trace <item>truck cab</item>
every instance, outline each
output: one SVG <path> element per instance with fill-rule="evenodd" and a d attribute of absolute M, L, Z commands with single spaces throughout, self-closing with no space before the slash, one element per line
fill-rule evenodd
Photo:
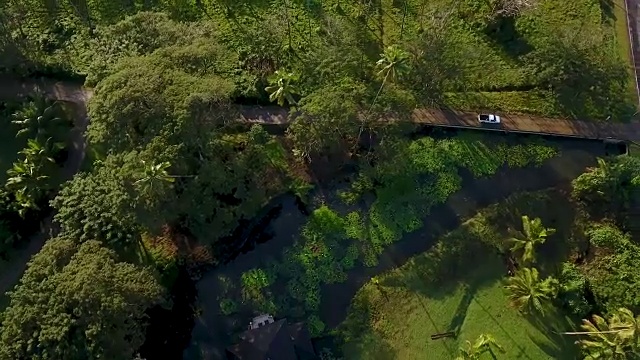
<path fill-rule="evenodd" d="M 491 114 L 479 114 L 478 117 L 479 122 L 484 123 L 498 124 L 502 121 L 499 115 Z"/>

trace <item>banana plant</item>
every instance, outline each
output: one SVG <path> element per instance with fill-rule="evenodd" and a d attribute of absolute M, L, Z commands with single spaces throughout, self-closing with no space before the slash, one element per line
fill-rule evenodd
<path fill-rule="evenodd" d="M 299 77 L 295 74 L 279 70 L 267 79 L 271 85 L 264 89 L 270 94 L 269 98 L 271 102 L 276 102 L 280 106 L 284 106 L 287 102 L 292 105 L 297 104 L 293 96 L 300 93 L 294 83 L 298 81 Z"/>
<path fill-rule="evenodd" d="M 19 208 L 19 214 L 23 217 L 28 209 L 37 209 L 36 201 L 42 196 L 46 181 L 49 177 L 41 174 L 40 167 L 32 162 L 31 159 L 25 157 L 23 161 L 14 163 L 12 168 L 7 171 L 9 177 L 5 185 L 6 188 L 13 193 L 18 204 Z"/>
<path fill-rule="evenodd" d="M 56 132 L 57 128 L 65 123 L 66 120 L 61 116 L 61 108 L 59 103 L 50 101 L 40 94 L 32 101 L 28 105 L 12 114 L 12 123 L 16 125 L 20 128 L 17 132 L 16 137 L 28 136 L 39 140 L 43 142 L 47 138 Z"/>

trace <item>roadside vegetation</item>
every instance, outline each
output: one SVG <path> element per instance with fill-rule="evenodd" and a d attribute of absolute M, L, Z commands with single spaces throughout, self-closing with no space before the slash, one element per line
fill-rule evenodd
<path fill-rule="evenodd" d="M 574 181 L 571 194 L 554 191 L 517 195 L 468 219 L 460 228 L 423 247 L 429 251 L 367 283 L 354 298 L 350 314 L 341 326 L 322 309 L 332 286 L 340 286 L 389 263 L 384 253 L 405 240 L 433 230 L 426 220 L 466 184 L 473 184 L 514 171 L 542 167 L 561 153 L 557 143 L 540 138 L 458 132 L 444 133 L 386 119 L 406 120 L 416 107 L 507 112 L 611 122 L 631 120 L 638 102 L 629 91 L 631 79 L 611 4 L 594 0 L 550 1 L 465 0 L 350 2 L 337 1 L 180 1 L 98 0 L 62 2 L 7 0 L 0 7 L 0 80 L 46 76 L 64 81 L 56 91 L 85 84 L 87 101 L 75 98 L 73 106 L 86 107 L 90 122 L 84 135 L 89 153 L 71 136 L 74 112 L 68 105 L 36 92 L 22 101 L 0 103 L 0 258 L 0 268 L 12 266 L 12 253 L 35 236 L 48 237 L 44 247 L 28 264 L 21 280 L 0 304 L 0 359 L 181 358 L 198 314 L 194 283 L 209 273 L 218 276 L 214 314 L 231 341 L 258 312 L 305 322 L 313 338 L 334 337 L 339 345 L 330 351 L 346 358 L 422 358 L 427 353 L 444 358 L 491 356 L 573 357 L 599 351 L 581 336 L 579 346 L 552 331 L 578 331 L 577 326 L 602 328 L 628 324 L 640 310 L 633 264 L 638 260 L 634 231 L 635 188 L 640 184 L 636 157 L 607 158 Z M 254 247 L 279 198 L 292 195 L 306 216 L 304 224 L 273 257 L 264 256 L 242 272 L 224 274 L 224 266 Z M 609 351 L 633 353 L 639 344 L 623 333 L 597 340 Z M 252 124 L 239 119 L 288 111 L 291 117 L 288 127 Z M 87 160 L 79 172 L 64 166 L 70 155 Z M 452 330 L 456 335 L 430 345 L 428 334 Z M 3 92 L 21 95 L 32 91 L 18 87 Z"/>

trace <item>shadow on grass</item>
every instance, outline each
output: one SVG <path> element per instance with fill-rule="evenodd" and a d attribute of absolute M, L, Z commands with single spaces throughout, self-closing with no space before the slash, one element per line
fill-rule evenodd
<path fill-rule="evenodd" d="M 560 333 L 570 331 L 576 331 L 576 324 L 569 318 L 556 309 L 552 309 L 543 315 L 530 315 L 526 316 L 527 321 L 542 332 L 545 336 L 547 341 L 545 342 L 530 336 L 532 341 L 541 349 L 550 356 L 562 359 L 569 359 L 574 357 L 579 352 L 573 339 Z"/>
<path fill-rule="evenodd" d="M 376 321 L 376 315 L 371 312 L 372 308 L 366 305 L 372 301 L 369 294 L 365 293 L 361 299 L 362 301 L 354 303 L 352 307 L 352 311 L 339 332 L 343 343 L 344 353 L 350 355 L 349 359 L 364 359 L 389 360 L 396 359 L 396 353 L 389 343 L 373 330 L 371 324 Z"/>

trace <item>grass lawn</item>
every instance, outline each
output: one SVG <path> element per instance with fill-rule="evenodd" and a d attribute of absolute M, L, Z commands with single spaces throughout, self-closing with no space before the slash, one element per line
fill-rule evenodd
<path fill-rule="evenodd" d="M 613 18 L 614 22 L 616 43 L 620 52 L 620 57 L 625 60 L 629 67 L 629 75 L 630 79 L 629 84 L 629 92 L 631 97 L 635 100 L 636 104 L 638 103 L 635 74 L 633 69 L 634 65 L 632 56 L 631 55 L 631 45 L 629 37 L 629 28 L 626 13 L 625 0 L 615 0 L 612 2 L 613 8 Z"/>
<path fill-rule="evenodd" d="M 562 218 L 562 213 L 570 214 L 557 191 L 520 195 L 487 209 L 444 237 L 429 251 L 413 258 L 405 265 L 373 279 L 360 290 L 352 303 L 349 315 L 338 331 L 344 341 L 344 354 L 346 359 L 423 359 L 453 359 L 466 340 L 473 342 L 481 334 L 492 334 L 506 350 L 506 354 L 497 354 L 498 359 L 567 359 L 577 357 L 571 338 L 565 341 L 553 335 L 552 329 L 566 330 L 572 328 L 571 321 L 560 314 L 550 315 L 544 319 L 527 319 L 510 307 L 503 285 L 506 269 L 502 259 L 490 244 L 498 244 L 505 235 L 495 224 L 503 228 L 517 225 L 510 218 L 516 218 L 526 209 L 533 217 L 546 210 L 562 224 L 570 224 L 571 216 Z M 550 239 L 540 251 L 553 249 L 560 255 L 567 229 L 558 225 L 558 236 Z M 456 338 L 430 340 L 431 335 L 452 330 L 458 334 Z"/>

